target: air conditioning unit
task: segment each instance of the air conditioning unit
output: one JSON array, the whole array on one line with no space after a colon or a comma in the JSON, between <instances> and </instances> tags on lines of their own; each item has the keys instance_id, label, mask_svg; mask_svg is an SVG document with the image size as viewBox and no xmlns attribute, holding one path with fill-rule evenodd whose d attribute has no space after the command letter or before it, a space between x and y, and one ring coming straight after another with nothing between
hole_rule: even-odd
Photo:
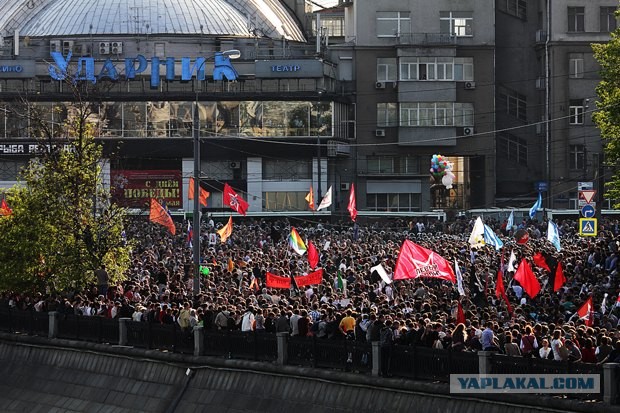
<instances>
[{"instance_id":1,"label":"air conditioning unit","mask_svg":"<svg viewBox=\"0 0 620 413\"><path fill-rule=\"evenodd\" d=\"M386 83L384 82L376 82L375 84L375 88L378 89L385 89L386 85Z\"/></svg>"},{"instance_id":2,"label":"air conditioning unit","mask_svg":"<svg viewBox=\"0 0 620 413\"><path fill-rule=\"evenodd\" d=\"M66 56L67 55L71 52L72 53L73 53L74 41L62 41L62 54Z\"/></svg>"},{"instance_id":3,"label":"air conditioning unit","mask_svg":"<svg viewBox=\"0 0 620 413\"><path fill-rule=\"evenodd\" d=\"M82 45L74 45L73 50L73 55L76 56L90 56L91 52L89 46L85 44L80 44Z\"/></svg>"},{"instance_id":4,"label":"air conditioning unit","mask_svg":"<svg viewBox=\"0 0 620 413\"><path fill-rule=\"evenodd\" d=\"M467 81L466 83L465 81L464 88L466 90L472 90L476 88L476 83L473 81Z\"/></svg>"},{"instance_id":5,"label":"air conditioning unit","mask_svg":"<svg viewBox=\"0 0 620 413\"><path fill-rule=\"evenodd\" d=\"M385 129L379 129L375 130L375 136L378 137L385 137Z\"/></svg>"},{"instance_id":6,"label":"air conditioning unit","mask_svg":"<svg viewBox=\"0 0 620 413\"><path fill-rule=\"evenodd\" d=\"M341 183L340 186L341 191L348 191L350 188L350 183Z\"/></svg>"},{"instance_id":7,"label":"air conditioning unit","mask_svg":"<svg viewBox=\"0 0 620 413\"><path fill-rule=\"evenodd\" d=\"M242 163L233 161L229 163L229 167L232 169L239 169L241 168L241 164Z\"/></svg>"},{"instance_id":8,"label":"air conditioning unit","mask_svg":"<svg viewBox=\"0 0 620 413\"><path fill-rule=\"evenodd\" d=\"M51 40L50 43L50 52L62 52L61 47L62 49L62 41L60 40Z\"/></svg>"},{"instance_id":9,"label":"air conditioning unit","mask_svg":"<svg viewBox=\"0 0 620 413\"><path fill-rule=\"evenodd\" d=\"M110 53L110 42L99 42L98 49L99 47L99 54L102 55L109 55Z\"/></svg>"},{"instance_id":10,"label":"air conditioning unit","mask_svg":"<svg viewBox=\"0 0 620 413\"><path fill-rule=\"evenodd\" d=\"M110 45L110 53L113 54L122 54L123 52L123 43L121 42L111 42Z\"/></svg>"},{"instance_id":11,"label":"air conditioning unit","mask_svg":"<svg viewBox=\"0 0 620 413\"><path fill-rule=\"evenodd\" d=\"M463 135L465 136L469 136L474 134L474 128L472 127L464 127L463 130Z\"/></svg>"}]
</instances>

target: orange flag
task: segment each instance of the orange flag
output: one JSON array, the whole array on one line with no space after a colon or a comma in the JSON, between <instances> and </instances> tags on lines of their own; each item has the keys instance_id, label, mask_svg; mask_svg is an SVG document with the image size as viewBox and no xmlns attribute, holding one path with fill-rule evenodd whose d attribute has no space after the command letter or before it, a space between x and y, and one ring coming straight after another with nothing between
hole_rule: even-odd
<instances>
[{"instance_id":1,"label":"orange flag","mask_svg":"<svg viewBox=\"0 0 620 413\"><path fill-rule=\"evenodd\" d=\"M234 268L234 261L229 257L228 261L227 268L229 272L232 272Z\"/></svg>"},{"instance_id":2,"label":"orange flag","mask_svg":"<svg viewBox=\"0 0 620 413\"><path fill-rule=\"evenodd\" d=\"M207 199L210 195L210 193L201 187L200 186L199 193L199 203L205 207L207 206ZM194 190L195 192L194 183L194 178L190 176L189 180L188 197L189 201L194 199Z\"/></svg>"},{"instance_id":3,"label":"orange flag","mask_svg":"<svg viewBox=\"0 0 620 413\"><path fill-rule=\"evenodd\" d=\"M308 203L310 209L312 210L316 209L315 208L313 188L311 185L309 193L306 195L305 199Z\"/></svg>"},{"instance_id":4,"label":"orange flag","mask_svg":"<svg viewBox=\"0 0 620 413\"><path fill-rule=\"evenodd\" d=\"M7 204L5 199L2 199L0 206L0 216L8 216L13 214L12 210Z\"/></svg>"},{"instance_id":5,"label":"orange flag","mask_svg":"<svg viewBox=\"0 0 620 413\"><path fill-rule=\"evenodd\" d=\"M227 239L231 236L233 228L232 216L230 216L227 224L217 231L221 238L221 243L225 243Z\"/></svg>"},{"instance_id":6,"label":"orange flag","mask_svg":"<svg viewBox=\"0 0 620 413\"><path fill-rule=\"evenodd\" d=\"M158 201L153 198L152 197L150 205L150 210L149 219L151 222L159 224L164 226L170 231L172 235L175 235L176 229L173 221L170 215L162 206Z\"/></svg>"}]
</instances>

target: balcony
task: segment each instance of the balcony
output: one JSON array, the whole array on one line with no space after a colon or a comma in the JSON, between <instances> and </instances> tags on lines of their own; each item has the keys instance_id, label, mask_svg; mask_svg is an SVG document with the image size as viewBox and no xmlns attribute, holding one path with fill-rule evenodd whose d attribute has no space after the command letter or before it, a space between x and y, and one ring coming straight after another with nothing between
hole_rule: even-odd
<instances>
[{"instance_id":1,"label":"balcony","mask_svg":"<svg viewBox=\"0 0 620 413\"><path fill-rule=\"evenodd\" d=\"M436 46L447 45L457 45L457 37L447 33L401 33L399 37L399 44L402 45Z\"/></svg>"}]
</instances>

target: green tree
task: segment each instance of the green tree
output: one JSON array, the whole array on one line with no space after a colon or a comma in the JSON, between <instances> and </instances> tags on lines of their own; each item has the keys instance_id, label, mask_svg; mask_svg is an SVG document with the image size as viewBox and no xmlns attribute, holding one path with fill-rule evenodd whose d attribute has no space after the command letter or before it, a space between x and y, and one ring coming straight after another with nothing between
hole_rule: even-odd
<instances>
[{"instance_id":1,"label":"green tree","mask_svg":"<svg viewBox=\"0 0 620 413\"><path fill-rule=\"evenodd\" d=\"M129 248L122 234L127 211L111 202L109 192L102 183L101 170L102 146L94 140L94 116L91 105L83 99L78 85L70 85L77 99L68 105L63 123L59 125L44 121L46 117L33 103L24 102L20 105L12 105L11 116L27 116L32 126L31 135L39 137L41 155L31 161L21 172L17 185L7 192L6 199L13 212L11 216L0 218L0 290L29 291L36 290L63 291L95 284L94 271L104 263L112 280L121 280L130 263Z\"/></svg>"},{"instance_id":2,"label":"green tree","mask_svg":"<svg viewBox=\"0 0 620 413\"><path fill-rule=\"evenodd\" d=\"M606 166L616 166L620 159L620 36L620 29L611 34L611 39L608 43L600 44L593 44L594 55L601 67L600 73L601 79L596 89L599 99L597 103L598 109L592 117L600 131L604 142L605 160ZM613 177L607 180L605 187L605 198L610 199L620 200L620 172L617 168L613 168L614 172ZM614 204L613 208L619 208L620 204Z\"/></svg>"}]
</instances>

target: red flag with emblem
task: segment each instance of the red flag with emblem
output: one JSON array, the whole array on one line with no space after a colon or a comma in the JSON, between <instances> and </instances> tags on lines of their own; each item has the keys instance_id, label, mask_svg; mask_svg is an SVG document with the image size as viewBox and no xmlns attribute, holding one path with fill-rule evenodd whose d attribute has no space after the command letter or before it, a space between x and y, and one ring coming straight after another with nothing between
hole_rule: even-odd
<instances>
[{"instance_id":1,"label":"red flag with emblem","mask_svg":"<svg viewBox=\"0 0 620 413\"><path fill-rule=\"evenodd\" d=\"M447 260L435 252L420 246L409 240L405 240L402 244L395 268L393 280L414 279L420 277L426 277L445 280L455 282L456 278L451 265Z\"/></svg>"},{"instance_id":2,"label":"red flag with emblem","mask_svg":"<svg viewBox=\"0 0 620 413\"><path fill-rule=\"evenodd\" d=\"M240 197L239 198L238 194L225 182L223 192L223 204L230 206L234 210L242 215L246 216L246 212L249 206L247 202Z\"/></svg>"}]
</instances>

